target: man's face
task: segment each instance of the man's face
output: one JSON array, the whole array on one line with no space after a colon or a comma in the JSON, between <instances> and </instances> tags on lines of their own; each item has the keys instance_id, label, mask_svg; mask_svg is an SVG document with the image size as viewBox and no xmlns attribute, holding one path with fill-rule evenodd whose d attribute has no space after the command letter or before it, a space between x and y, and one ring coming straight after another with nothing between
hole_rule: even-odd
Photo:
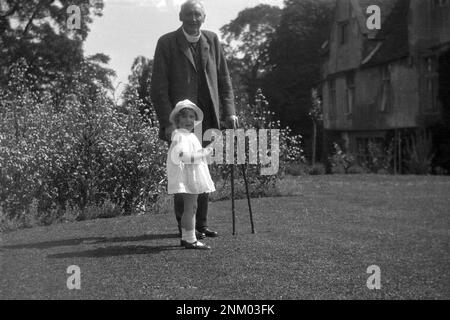
<instances>
[{"instance_id":1,"label":"man's face","mask_svg":"<svg viewBox=\"0 0 450 320\"><path fill-rule=\"evenodd\" d=\"M201 26L205 20L205 14L200 4L193 3L195 4L190 4L186 6L184 10L180 13L179 17L181 22L183 22L182 26L187 33L191 35L198 35Z\"/></svg>"}]
</instances>

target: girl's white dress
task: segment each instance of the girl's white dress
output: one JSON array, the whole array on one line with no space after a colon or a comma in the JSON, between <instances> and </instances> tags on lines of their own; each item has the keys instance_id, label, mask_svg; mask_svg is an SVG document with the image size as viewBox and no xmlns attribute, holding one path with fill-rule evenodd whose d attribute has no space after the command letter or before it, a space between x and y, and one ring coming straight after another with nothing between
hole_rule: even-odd
<instances>
[{"instance_id":1,"label":"girl's white dress","mask_svg":"<svg viewBox=\"0 0 450 320\"><path fill-rule=\"evenodd\" d=\"M202 152L202 147L198 139L195 134L184 130L175 130L172 136L172 142L169 149L166 166L167 170L168 184L168 194L180 193L197 194L215 192L215 187L210 175L204 152Z\"/></svg>"}]
</instances>

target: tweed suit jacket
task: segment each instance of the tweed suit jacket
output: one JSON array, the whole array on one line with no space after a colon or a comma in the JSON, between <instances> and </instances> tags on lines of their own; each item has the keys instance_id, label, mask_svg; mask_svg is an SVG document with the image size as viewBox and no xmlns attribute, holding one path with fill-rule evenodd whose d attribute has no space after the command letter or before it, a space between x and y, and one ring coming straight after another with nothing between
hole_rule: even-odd
<instances>
[{"instance_id":1,"label":"tweed suit jacket","mask_svg":"<svg viewBox=\"0 0 450 320\"><path fill-rule=\"evenodd\" d=\"M171 125L169 121L169 115L177 102L187 99L197 103L196 99L198 92L198 73L204 72L213 108L213 117L218 125L226 116L235 115L234 98L231 81L222 47L216 34L209 31L201 30L200 46L203 70L197 70L192 54L189 48L189 44L184 35L181 27L175 31L164 35L158 41L155 52L151 85L151 96L160 125L159 137L165 141L165 128Z\"/></svg>"}]
</instances>

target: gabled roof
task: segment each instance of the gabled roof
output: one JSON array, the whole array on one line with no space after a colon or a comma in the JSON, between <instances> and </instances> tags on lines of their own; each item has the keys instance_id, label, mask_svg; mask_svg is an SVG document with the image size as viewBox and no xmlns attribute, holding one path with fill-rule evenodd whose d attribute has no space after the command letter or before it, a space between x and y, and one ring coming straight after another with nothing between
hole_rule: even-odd
<instances>
[{"instance_id":1,"label":"gabled roof","mask_svg":"<svg viewBox=\"0 0 450 320\"><path fill-rule=\"evenodd\" d=\"M410 0L397 0L395 6L390 14L382 25L380 32L376 36L376 40L380 41L365 60L364 66L371 66L384 63L404 57L409 55L408 30L408 13L410 4Z\"/></svg>"}]
</instances>

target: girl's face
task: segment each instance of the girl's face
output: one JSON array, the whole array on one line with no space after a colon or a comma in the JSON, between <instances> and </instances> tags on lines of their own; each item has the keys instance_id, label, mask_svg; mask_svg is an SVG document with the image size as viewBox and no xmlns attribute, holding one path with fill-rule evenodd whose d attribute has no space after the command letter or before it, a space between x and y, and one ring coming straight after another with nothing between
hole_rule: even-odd
<instances>
[{"instance_id":1,"label":"girl's face","mask_svg":"<svg viewBox=\"0 0 450 320\"><path fill-rule=\"evenodd\" d=\"M180 111L178 118L178 128L184 129L189 131L193 130L196 119L196 113L191 109L185 109Z\"/></svg>"}]
</instances>

